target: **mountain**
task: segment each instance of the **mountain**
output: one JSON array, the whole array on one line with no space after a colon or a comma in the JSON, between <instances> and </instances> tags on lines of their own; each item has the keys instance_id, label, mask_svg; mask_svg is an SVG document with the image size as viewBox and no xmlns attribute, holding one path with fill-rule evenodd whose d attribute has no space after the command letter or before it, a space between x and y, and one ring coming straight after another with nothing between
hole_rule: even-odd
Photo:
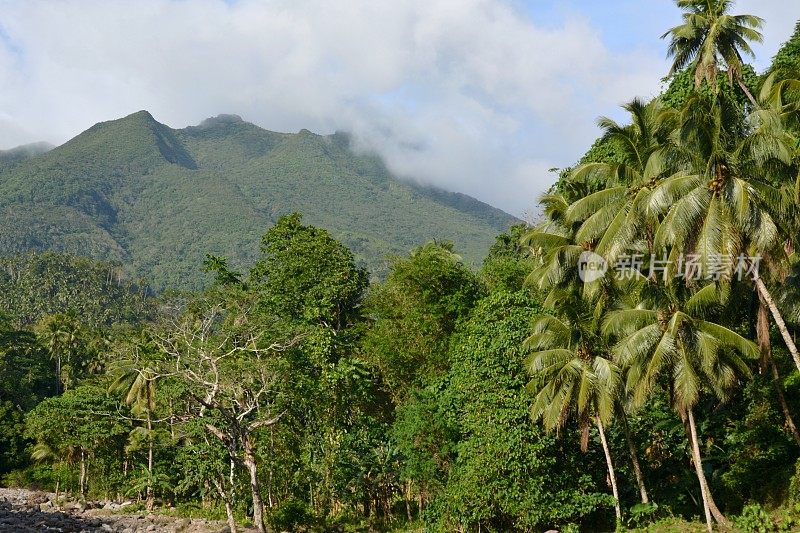
<instances>
[{"instance_id":1,"label":"mountain","mask_svg":"<svg viewBox=\"0 0 800 533\"><path fill-rule=\"evenodd\" d=\"M299 210L306 222L326 228L346 244L376 276L387 271L386 255L402 253L430 239L452 240L468 262L479 263L496 235L517 219L466 195L418 185L395 178L377 156L354 152L348 134L316 135L304 129L295 134L271 132L232 115L221 115L183 129L173 129L156 121L147 111L141 111L120 119L99 123L64 144L50 150L24 151L25 156L0 158L0 256L30 250L53 249L122 263L131 276L147 278L157 288L198 288L205 281L200 269L205 253L226 256L234 266L244 267L257 256L261 235L283 214Z\"/></svg>"},{"instance_id":2,"label":"mountain","mask_svg":"<svg viewBox=\"0 0 800 533\"><path fill-rule=\"evenodd\" d=\"M0 162L8 163L12 163L24 160L45 153L55 147L47 142L39 142L19 146L8 150L0 150Z\"/></svg>"}]
</instances>

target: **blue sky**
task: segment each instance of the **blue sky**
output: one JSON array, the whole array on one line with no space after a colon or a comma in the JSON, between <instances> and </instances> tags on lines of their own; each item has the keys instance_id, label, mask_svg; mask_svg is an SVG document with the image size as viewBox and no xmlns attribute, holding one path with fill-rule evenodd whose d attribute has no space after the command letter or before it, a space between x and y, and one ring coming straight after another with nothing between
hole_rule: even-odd
<instances>
[{"instance_id":1,"label":"blue sky","mask_svg":"<svg viewBox=\"0 0 800 533\"><path fill-rule=\"evenodd\" d=\"M183 127L220 113L236 113L268 130L295 131L305 128L324 134L343 129L354 133L358 149L379 151L392 169L403 176L472 195L518 215L534 211L537 196L553 182L549 168L571 165L597 136L596 118L601 115L623 118L618 106L635 96L654 97L668 68L661 33L681 20L672 0L350 0L342 3L319 0L46 0L0 0L0 148L41 140L59 144L97 122L147 109L168 126ZM764 67L800 18L800 2L781 0L738 0L733 10L765 17L765 44L756 46L758 68Z\"/></svg>"}]
</instances>

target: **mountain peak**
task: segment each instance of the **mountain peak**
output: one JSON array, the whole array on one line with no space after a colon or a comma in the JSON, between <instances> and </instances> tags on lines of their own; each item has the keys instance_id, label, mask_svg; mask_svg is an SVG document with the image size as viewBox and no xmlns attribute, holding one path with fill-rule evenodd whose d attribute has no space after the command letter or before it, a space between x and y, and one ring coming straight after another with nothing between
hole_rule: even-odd
<instances>
[{"instance_id":1,"label":"mountain peak","mask_svg":"<svg viewBox=\"0 0 800 533\"><path fill-rule=\"evenodd\" d=\"M221 125L236 124L240 124L245 123L241 116L234 114L219 114L219 115L205 119L197 126L198 128L205 129Z\"/></svg>"},{"instance_id":2,"label":"mountain peak","mask_svg":"<svg viewBox=\"0 0 800 533\"><path fill-rule=\"evenodd\" d=\"M221 115L204 120L200 125L175 130L158 122L145 110L114 120L102 122L43 155L10 164L0 161L0 255L35 249L55 249L123 262L131 275L148 277L155 287L200 287L203 283L200 267L207 252L226 257L238 268L256 259L262 234L281 214L302 211L309 223L327 228L351 249L376 276L385 275L388 263L385 256L400 254L431 239L454 241L468 262L480 262L500 231L516 221L513 217L464 195L423 188L395 177L377 155L352 151L347 134L319 135L305 129L293 134L269 131L233 115Z\"/></svg>"},{"instance_id":3,"label":"mountain peak","mask_svg":"<svg viewBox=\"0 0 800 533\"><path fill-rule=\"evenodd\" d=\"M79 156L89 154L102 154L105 165L109 168L138 168L141 172L148 173L158 165L167 162L196 170L196 164L191 156L176 137L172 129L156 120L147 110L141 110L121 118L98 123L61 146L55 151L62 152L71 152Z\"/></svg>"},{"instance_id":4,"label":"mountain peak","mask_svg":"<svg viewBox=\"0 0 800 533\"><path fill-rule=\"evenodd\" d=\"M152 115L149 111L145 110L140 110L138 111L133 113L123 118L138 117L146 118L149 120L155 121L154 117Z\"/></svg>"}]
</instances>

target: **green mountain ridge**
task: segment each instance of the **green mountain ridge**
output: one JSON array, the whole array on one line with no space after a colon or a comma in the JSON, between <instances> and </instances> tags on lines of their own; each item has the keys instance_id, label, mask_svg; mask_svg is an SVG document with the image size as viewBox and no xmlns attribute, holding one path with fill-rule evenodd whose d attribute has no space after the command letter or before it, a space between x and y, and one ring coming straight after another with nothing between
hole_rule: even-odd
<instances>
[{"instance_id":1,"label":"green mountain ridge","mask_svg":"<svg viewBox=\"0 0 800 533\"><path fill-rule=\"evenodd\" d=\"M378 156L354 152L349 134L316 135L305 129L296 134L267 131L234 115L221 115L182 129L173 129L157 121L145 110L120 119L98 123L61 146L30 148L0 152L0 255L47 249L121 262L130 276L146 278L157 288L198 288L206 281L199 269L206 253L227 256L235 267L247 264L256 256L261 235L283 214L299 210L307 222L327 228L354 251L359 259L377 276L386 272L386 256L404 252L431 239L454 241L468 263L477 263L484 257L496 234L517 220L512 216L466 195L404 181L392 175Z\"/></svg>"}]
</instances>

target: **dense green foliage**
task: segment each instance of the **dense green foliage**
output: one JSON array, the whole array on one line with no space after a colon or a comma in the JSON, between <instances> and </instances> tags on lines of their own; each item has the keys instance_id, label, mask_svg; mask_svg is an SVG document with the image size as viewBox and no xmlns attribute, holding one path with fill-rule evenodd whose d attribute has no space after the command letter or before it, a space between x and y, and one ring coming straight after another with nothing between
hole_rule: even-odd
<instances>
[{"instance_id":1,"label":"dense green foliage","mask_svg":"<svg viewBox=\"0 0 800 533\"><path fill-rule=\"evenodd\" d=\"M450 241L434 240L387 259L385 278L371 280L346 236L309 224L297 213L278 216L250 251L208 247L195 268L206 290L155 296L141 286L123 282L119 265L52 253L24 255L3 260L0 281L0 474L4 482L69 492L80 498L133 499L135 508L174 507L176 512L226 519L232 531L246 521L260 530L302 531L610 531L676 519L679 528L703 515L708 530L785 531L800 522L800 435L795 420L800 409L800 356L793 340L800 326L798 246L798 108L794 86L774 77L756 78L731 50L731 35L759 25L754 18L729 19L726 1L679 0L692 31L674 30L671 52L683 65L661 98L626 104L630 124L600 119L605 134L541 201L546 219L534 227L514 226L494 239L479 270L472 269ZM100 125L57 151L82 153L86 141L107 152L121 182L134 171L145 183L167 161L176 181L231 158L247 162L276 156L286 167L310 169L287 146L300 142L311 161L331 161L313 150L344 151L341 137L269 134L228 117L176 132L141 114ZM77 206L97 205L84 185L103 186L108 176L77 155L72 169L59 174ZM588 279L578 259L591 251L618 268L627 253L642 254L620 277L613 267ZM736 277L736 263L713 265L717 252L741 258L747 275ZM691 47L715 33L697 28L722 27L722 41ZM136 144L144 122L155 144ZM691 253L698 272L676 270ZM669 261L658 272L653 254L662 250ZM31 187L24 194L41 199L50 192ZM753 276L753 256L762 257L760 275ZM242 171L239 188L258 180ZM388 190L412 190L388 180ZM46 166L47 155L26 160ZM747 94L761 84L756 103ZM23 182L5 183L22 194Z\"/></svg>"},{"instance_id":2,"label":"dense green foliage","mask_svg":"<svg viewBox=\"0 0 800 533\"><path fill-rule=\"evenodd\" d=\"M128 277L146 277L155 288L196 288L202 285L199 267L207 252L226 257L239 269L254 260L259 237L283 214L300 210L314 223L331 229L376 276L387 272L385 255L405 252L431 238L455 240L471 262L479 263L495 234L513 222L513 217L469 197L398 180L376 156L354 152L347 134L320 136L304 130L296 134L271 133L233 116L222 116L176 131L157 122L146 112L142 111L121 119L98 124L63 145L45 153L0 166L0 255L43 249L63 251L121 263Z\"/></svg>"},{"instance_id":3,"label":"dense green foliage","mask_svg":"<svg viewBox=\"0 0 800 533\"><path fill-rule=\"evenodd\" d=\"M151 311L147 298L149 290L147 286L138 286L123 279L122 267L116 264L100 263L84 258L49 252L43 252L0 258L0 312L19 327L30 326L46 316L58 314L80 316L83 323L92 327L107 326L117 322L129 322L147 318Z\"/></svg>"}]
</instances>

